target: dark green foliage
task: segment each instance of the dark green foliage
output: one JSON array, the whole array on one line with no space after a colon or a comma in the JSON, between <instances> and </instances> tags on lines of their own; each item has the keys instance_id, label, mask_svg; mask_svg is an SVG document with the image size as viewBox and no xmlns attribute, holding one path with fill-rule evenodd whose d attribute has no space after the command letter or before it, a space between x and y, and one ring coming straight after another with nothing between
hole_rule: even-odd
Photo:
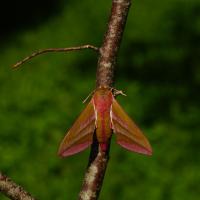
<instances>
[{"instance_id":1,"label":"dark green foliage","mask_svg":"<svg viewBox=\"0 0 200 200\"><path fill-rule=\"evenodd\" d=\"M173 0L161 1L138 0L133 2L129 16L118 60L115 79L116 89L123 89L128 96L118 98L125 109L136 121L144 131L152 144L154 152L153 157L147 157L126 151L115 144L114 136L111 148L111 157L100 198L102 200L112 199L119 200L132 200L136 199L149 200L198 200L200 195L199 186L200 174L199 170L200 158L199 154L200 130L200 104L200 70L199 65L200 47L200 1ZM82 101L95 87L96 60L96 54L90 51L44 55L33 60L18 71L13 71L8 67L34 50L51 47L68 47L88 43L100 45L102 40L110 7L107 1L96 2L91 0L84 1L69 1L58 8L63 7L57 14L53 14L37 26L29 24L23 31L16 28L12 35L12 39L8 36L1 46L0 89L0 169L22 185L38 199L51 200L76 199L81 185L87 163L89 150L69 158L63 159L58 158L56 154L59 144L65 133L83 108ZM0 200L7 199L0 194Z\"/></svg>"}]
</instances>

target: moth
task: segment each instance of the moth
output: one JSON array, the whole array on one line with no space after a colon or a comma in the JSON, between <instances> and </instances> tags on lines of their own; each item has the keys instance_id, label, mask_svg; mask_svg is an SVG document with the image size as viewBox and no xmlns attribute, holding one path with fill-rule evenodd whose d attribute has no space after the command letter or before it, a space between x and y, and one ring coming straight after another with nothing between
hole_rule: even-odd
<instances>
[{"instance_id":1,"label":"moth","mask_svg":"<svg viewBox=\"0 0 200 200\"><path fill-rule=\"evenodd\" d=\"M142 132L137 126L125 112L116 100L110 88L101 86L95 90L91 99L85 108L79 116L71 128L67 133L61 143L59 149L58 154L62 157L69 156L78 153L82 151L91 145L93 141L93 135L96 131L96 136L98 141L100 150L102 151L106 151L108 147L108 142L113 132L116 136L116 140L119 145L128 150L139 153L148 155L152 155L152 149L150 144L147 139Z\"/></svg>"}]
</instances>

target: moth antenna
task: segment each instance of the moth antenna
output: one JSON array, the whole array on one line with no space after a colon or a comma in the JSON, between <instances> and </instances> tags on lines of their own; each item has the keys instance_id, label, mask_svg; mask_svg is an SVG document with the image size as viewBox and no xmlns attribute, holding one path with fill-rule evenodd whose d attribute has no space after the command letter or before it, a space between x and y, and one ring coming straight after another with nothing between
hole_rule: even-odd
<instances>
[{"instance_id":1,"label":"moth antenna","mask_svg":"<svg viewBox=\"0 0 200 200\"><path fill-rule=\"evenodd\" d=\"M94 93L94 91L93 91L91 92L90 92L88 96L82 101L83 104L87 102L87 101Z\"/></svg>"}]
</instances>

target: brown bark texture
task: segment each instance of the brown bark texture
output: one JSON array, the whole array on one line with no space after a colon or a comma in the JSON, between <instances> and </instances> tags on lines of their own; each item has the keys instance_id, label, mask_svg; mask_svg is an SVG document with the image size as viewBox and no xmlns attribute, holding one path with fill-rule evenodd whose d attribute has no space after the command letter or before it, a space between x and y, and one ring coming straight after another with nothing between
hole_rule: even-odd
<instances>
[{"instance_id":1,"label":"brown bark texture","mask_svg":"<svg viewBox=\"0 0 200 200\"><path fill-rule=\"evenodd\" d=\"M114 80L114 68L116 61L117 55L120 45L125 26L128 13L130 5L131 5L131 0L113 0L112 5L111 13L110 16L107 30L104 36L103 44L102 45L100 49L100 54L98 62L96 78L96 86L107 86L112 87Z\"/></svg>"},{"instance_id":2,"label":"brown bark texture","mask_svg":"<svg viewBox=\"0 0 200 200\"><path fill-rule=\"evenodd\" d=\"M11 179L4 175L0 172L0 192L1 192L7 196L9 198L13 200L36 200L33 197L20 186L11 180Z\"/></svg>"}]
</instances>

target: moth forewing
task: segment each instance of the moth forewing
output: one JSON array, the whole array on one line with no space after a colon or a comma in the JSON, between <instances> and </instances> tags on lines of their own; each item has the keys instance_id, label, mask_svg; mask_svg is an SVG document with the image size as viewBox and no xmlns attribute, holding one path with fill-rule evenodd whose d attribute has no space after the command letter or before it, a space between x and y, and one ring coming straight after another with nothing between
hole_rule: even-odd
<instances>
[{"instance_id":1,"label":"moth forewing","mask_svg":"<svg viewBox=\"0 0 200 200\"><path fill-rule=\"evenodd\" d=\"M91 145L95 128L95 116L94 107L92 103L92 101L90 101L86 107L79 116L77 120L76 120L71 128L67 133L61 143L58 153L61 157L64 157L72 155L84 150L85 149L89 146Z\"/></svg>"},{"instance_id":2,"label":"moth forewing","mask_svg":"<svg viewBox=\"0 0 200 200\"><path fill-rule=\"evenodd\" d=\"M147 139L142 132L137 126L125 112L114 98L113 97L113 101L111 109L111 117L112 127L116 135L117 143L124 148L129 150L132 151L139 153L150 155L152 154L152 149Z\"/></svg>"}]
</instances>

